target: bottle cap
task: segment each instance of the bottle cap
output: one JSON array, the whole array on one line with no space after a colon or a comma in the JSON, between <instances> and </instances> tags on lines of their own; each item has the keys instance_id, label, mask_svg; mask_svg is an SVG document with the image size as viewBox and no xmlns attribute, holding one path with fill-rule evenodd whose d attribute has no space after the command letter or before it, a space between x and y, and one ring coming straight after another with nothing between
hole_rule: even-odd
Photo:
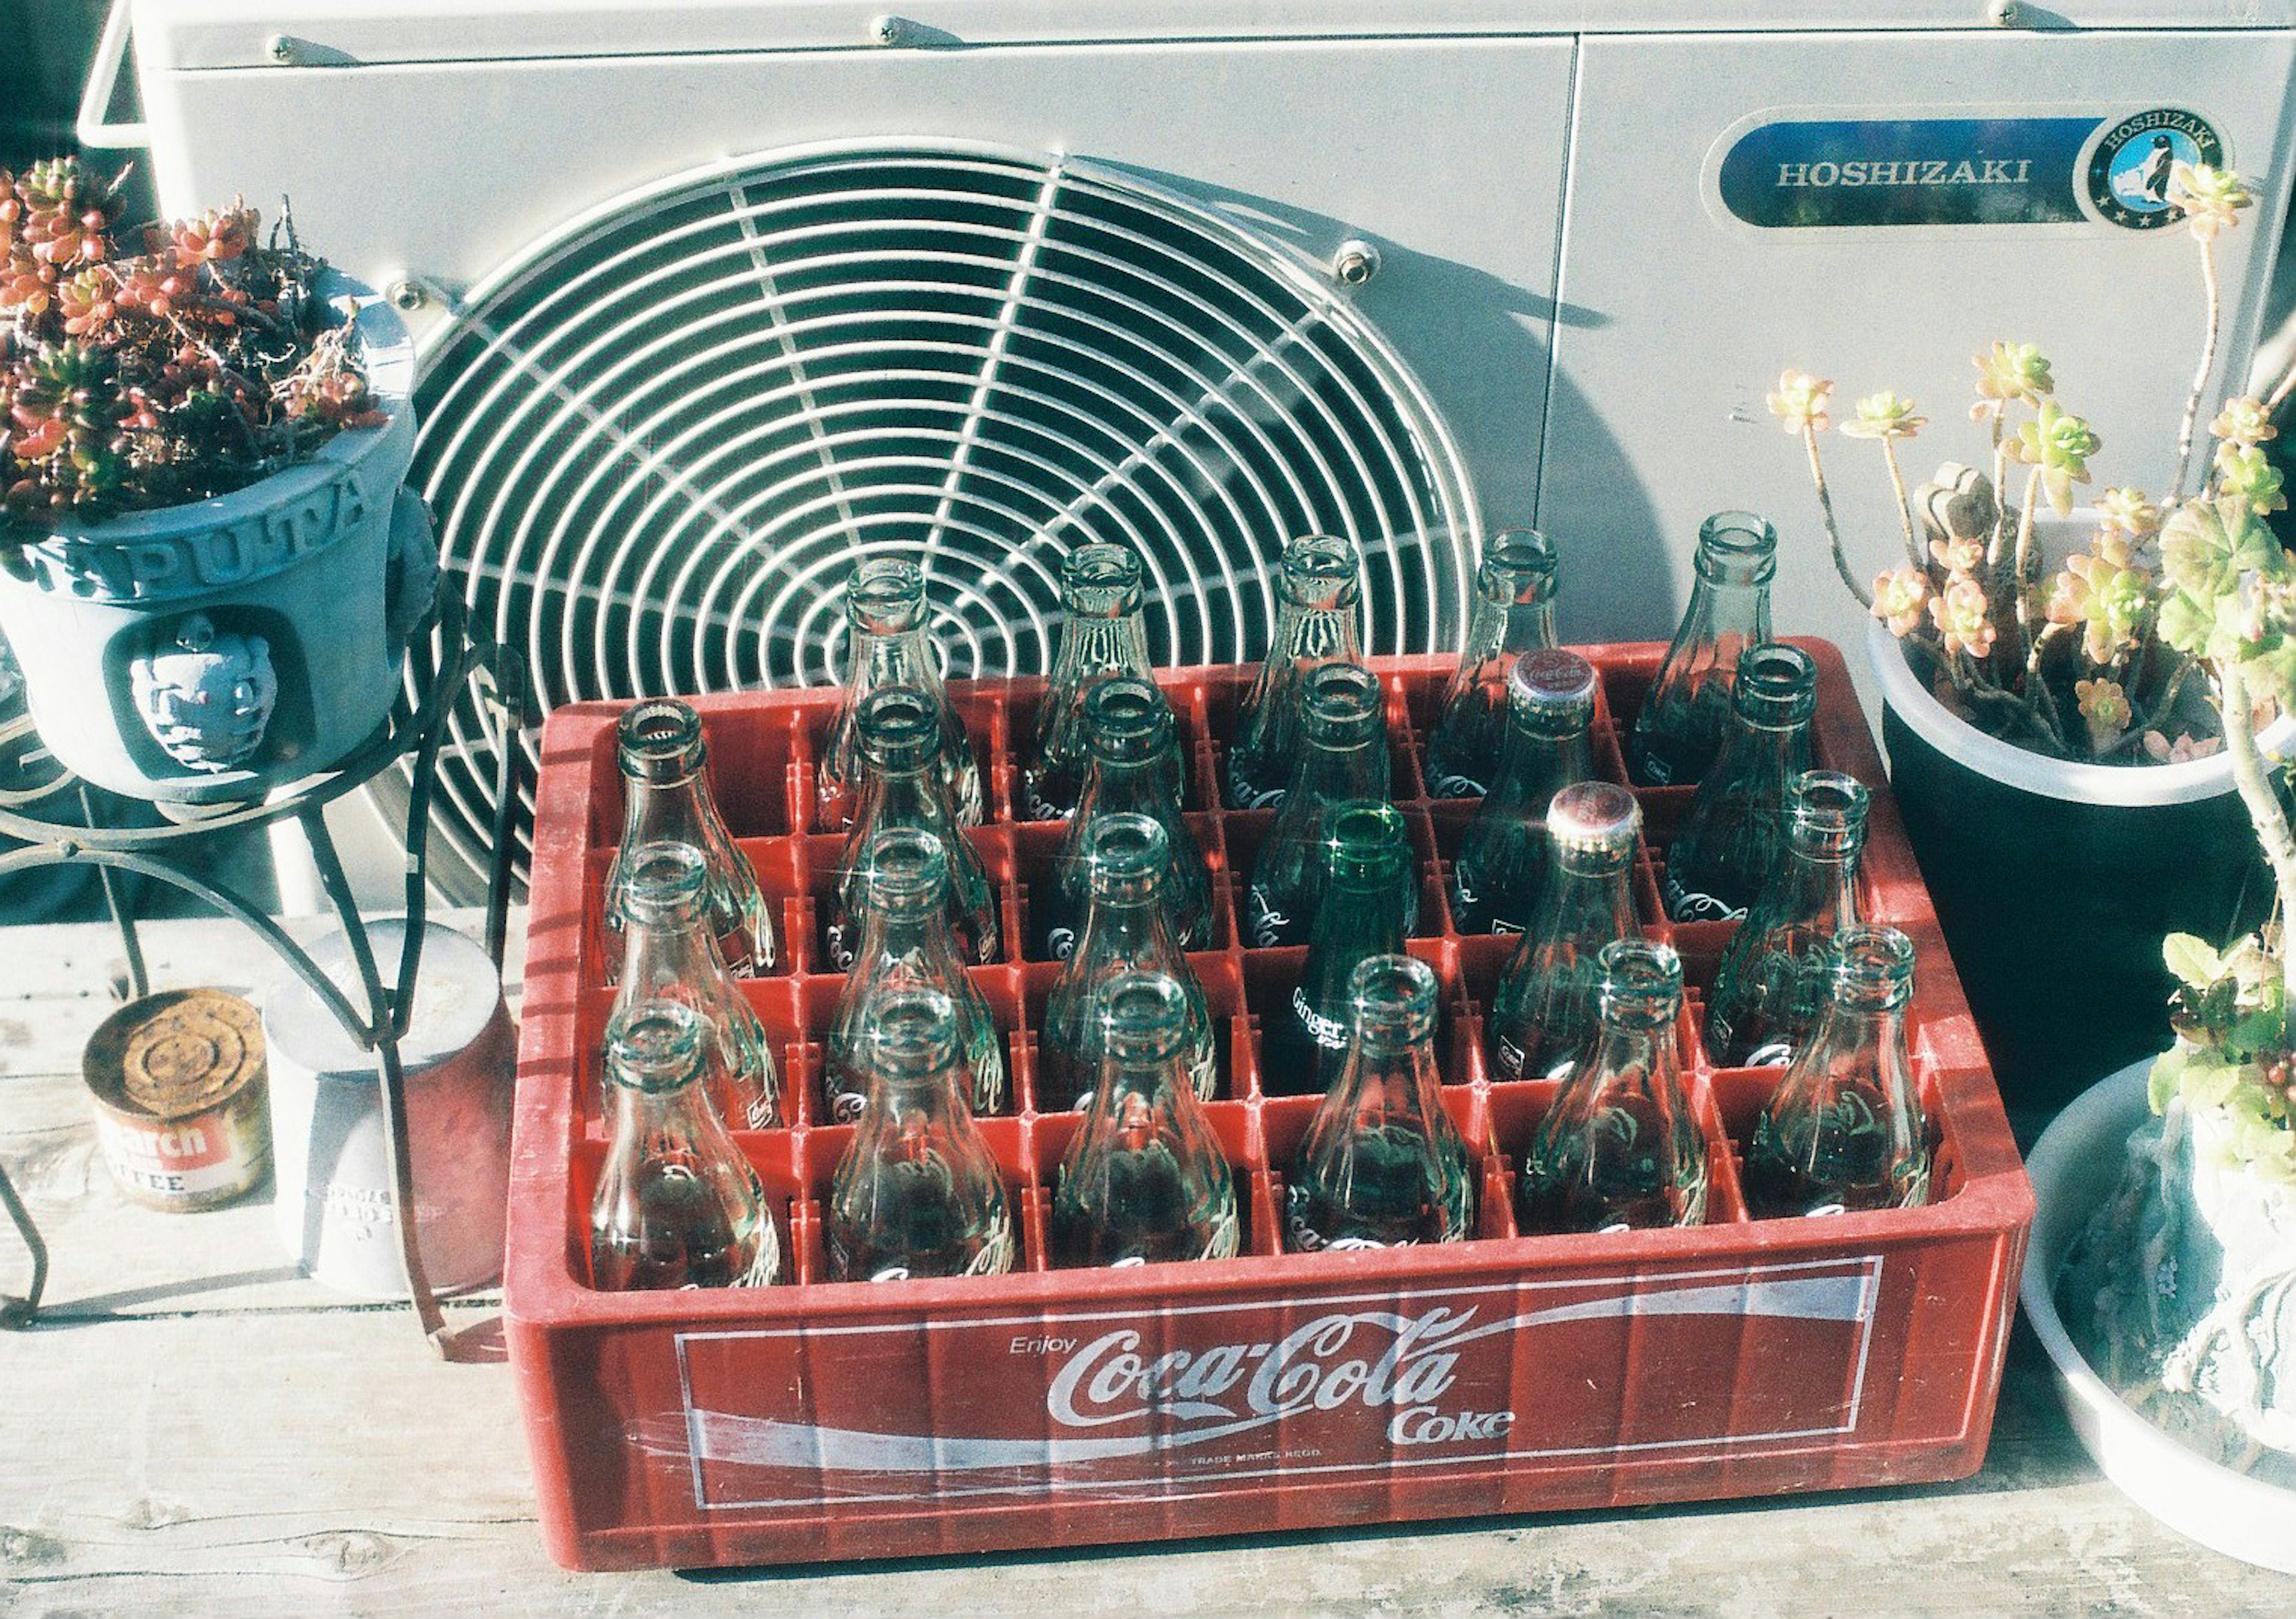
<instances>
[{"instance_id":1,"label":"bottle cap","mask_svg":"<svg viewBox=\"0 0 2296 1619\"><path fill-rule=\"evenodd\" d=\"M1579 852L1632 854L1641 824L1640 806L1629 790L1608 781L1580 781L1556 791L1546 811L1546 827L1551 842L1559 849Z\"/></svg>"},{"instance_id":2,"label":"bottle cap","mask_svg":"<svg viewBox=\"0 0 2296 1619\"><path fill-rule=\"evenodd\" d=\"M1591 663L1575 652L1555 648L1538 648L1521 655L1510 674L1508 684L1510 707L1520 715L1537 716L1548 724L1563 723L1580 729L1592 719L1598 677Z\"/></svg>"},{"instance_id":3,"label":"bottle cap","mask_svg":"<svg viewBox=\"0 0 2296 1619\"><path fill-rule=\"evenodd\" d=\"M690 705L676 699L660 699L636 704L622 715L617 725L617 751L619 768L629 780L653 785L671 785L692 777L701 769L708 753L700 715Z\"/></svg>"}]
</instances>

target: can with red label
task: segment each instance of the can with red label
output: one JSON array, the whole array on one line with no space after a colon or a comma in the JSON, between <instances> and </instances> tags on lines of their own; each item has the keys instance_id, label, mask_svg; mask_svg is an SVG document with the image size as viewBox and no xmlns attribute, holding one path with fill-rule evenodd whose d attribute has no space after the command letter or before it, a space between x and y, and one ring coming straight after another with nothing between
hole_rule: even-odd
<instances>
[{"instance_id":1,"label":"can with red label","mask_svg":"<svg viewBox=\"0 0 2296 1619\"><path fill-rule=\"evenodd\" d=\"M82 1074L94 1101L98 1140L109 1170L125 1195L146 1206L170 1212L194 1212L229 1203L261 1182L269 1169L270 1142L264 1081L265 1049L259 1016L251 1003L223 991L201 988L151 994L122 1007L98 1026L83 1051Z\"/></svg>"}]
</instances>

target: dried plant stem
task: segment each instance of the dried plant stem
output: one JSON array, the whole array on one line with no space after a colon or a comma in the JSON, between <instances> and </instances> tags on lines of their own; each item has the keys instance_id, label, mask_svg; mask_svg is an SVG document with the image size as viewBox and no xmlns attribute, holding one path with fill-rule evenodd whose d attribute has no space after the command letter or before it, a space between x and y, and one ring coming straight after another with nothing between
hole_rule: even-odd
<instances>
[{"instance_id":1,"label":"dried plant stem","mask_svg":"<svg viewBox=\"0 0 2296 1619\"><path fill-rule=\"evenodd\" d=\"M2263 403L2267 416L2276 412L2280 405L2296 388L2296 359L2292 359L2264 397Z\"/></svg>"},{"instance_id":2,"label":"dried plant stem","mask_svg":"<svg viewBox=\"0 0 2296 1619\"><path fill-rule=\"evenodd\" d=\"M2237 662L2227 661L2217 666L2221 725L2235 781L2273 875L2279 910L2283 917L2296 915L2296 841L2278 796L2268 779L2267 764L2254 736L2251 699ZM2281 963L2284 985L2284 1018L2296 1016L2296 950L2283 949ZM2287 1025L2284 1023L2283 1043L2290 1038Z\"/></svg>"},{"instance_id":3,"label":"dried plant stem","mask_svg":"<svg viewBox=\"0 0 2296 1619\"><path fill-rule=\"evenodd\" d=\"M2212 241L2205 237L2198 239L2204 297L2205 327L2202 351L2185 405L2177 441L2174 480L2167 504L2172 506L2182 498L2184 485L2206 387L2214 367L2218 346L2221 300Z\"/></svg>"},{"instance_id":4,"label":"dried plant stem","mask_svg":"<svg viewBox=\"0 0 2296 1619\"><path fill-rule=\"evenodd\" d=\"M2194 665L2180 658L2175 670L2170 674L2160 697L2147 715L2135 721L2126 734L2106 757L2116 756L2141 747L2144 736L2151 732L2164 732L2174 707L2194 671Z\"/></svg>"},{"instance_id":5,"label":"dried plant stem","mask_svg":"<svg viewBox=\"0 0 2296 1619\"><path fill-rule=\"evenodd\" d=\"M1802 433L1823 519L1830 542L1833 560L1840 578L1861 608L1871 610L1874 596L1854 576L1848 562L1822 462L1815 428L1805 425Z\"/></svg>"},{"instance_id":6,"label":"dried plant stem","mask_svg":"<svg viewBox=\"0 0 2296 1619\"><path fill-rule=\"evenodd\" d=\"M1891 438L1884 436L1880 443L1896 499L1909 561L1917 572L1925 571L1924 558L1917 537L1915 520L1901 467Z\"/></svg>"},{"instance_id":7,"label":"dried plant stem","mask_svg":"<svg viewBox=\"0 0 2296 1619\"><path fill-rule=\"evenodd\" d=\"M1992 470L1991 474L1996 509L1993 532L1985 558L1988 575L1996 573L2000 566L2007 533L2006 514L2000 505L1999 497L2006 478L2007 458L2003 416L2005 402L1993 415L1991 428Z\"/></svg>"}]
</instances>

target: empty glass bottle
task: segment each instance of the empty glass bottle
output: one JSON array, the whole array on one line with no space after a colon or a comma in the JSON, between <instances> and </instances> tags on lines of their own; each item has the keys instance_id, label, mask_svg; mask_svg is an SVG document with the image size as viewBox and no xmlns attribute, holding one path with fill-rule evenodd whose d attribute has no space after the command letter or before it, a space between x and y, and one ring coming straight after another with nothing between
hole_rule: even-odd
<instances>
[{"instance_id":1,"label":"empty glass bottle","mask_svg":"<svg viewBox=\"0 0 2296 1619\"><path fill-rule=\"evenodd\" d=\"M1354 970L1369 957L1401 953L1410 929L1414 861L1406 823L1391 805L1357 802L1340 805L1327 816L1321 850L1327 874L1300 980L1287 1002L1261 1018L1261 1091L1269 1095L1313 1094L1328 1087L1347 1050Z\"/></svg>"},{"instance_id":2,"label":"empty glass bottle","mask_svg":"<svg viewBox=\"0 0 2296 1619\"><path fill-rule=\"evenodd\" d=\"M1315 1113L1285 1183L1285 1245L1294 1251L1343 1250L1462 1240L1472 1233L1478 1201L1475 1169L1464 1142L1440 1100L1440 1082L1433 1049L1437 1021L1437 987L1428 965L1406 954L1384 954L1358 961L1349 982L1350 1035L1345 1063Z\"/></svg>"},{"instance_id":3,"label":"empty glass bottle","mask_svg":"<svg viewBox=\"0 0 2296 1619\"><path fill-rule=\"evenodd\" d=\"M1854 778L1835 773L1810 771L1797 778L1788 795L1784 853L1724 953L1707 1008L1703 1041L1709 1057L1719 1066L1766 1066L1787 1063L1813 1033L1827 1000L1834 934L1861 920L1856 882L1857 857L1865 841L1869 794Z\"/></svg>"},{"instance_id":4,"label":"empty glass bottle","mask_svg":"<svg viewBox=\"0 0 2296 1619\"><path fill-rule=\"evenodd\" d=\"M1248 945L1265 948L1304 943L1313 920L1322 880L1324 822L1338 805L1353 802L1387 802L1391 797L1391 769L1385 730L1383 693L1376 677L1359 662L1328 662L1312 669L1302 683L1305 713L1291 783L1254 861L1242 919Z\"/></svg>"},{"instance_id":5,"label":"empty glass bottle","mask_svg":"<svg viewBox=\"0 0 2296 1619\"><path fill-rule=\"evenodd\" d=\"M1101 998L1100 1070L1080 1124L1063 1157L1051 1206L1051 1240L1057 1263L1092 1266L1231 1257L1239 1250L1240 1224L1233 1177L1187 1070L1193 1007L1182 985L1163 974L1127 972L1107 981Z\"/></svg>"},{"instance_id":6,"label":"empty glass bottle","mask_svg":"<svg viewBox=\"0 0 2296 1619\"><path fill-rule=\"evenodd\" d=\"M941 838L919 827L894 827L874 834L865 853L857 953L840 995L824 1046L824 1099L830 1118L847 1123L858 1116L865 1100L869 1068L867 1042L881 999L894 989L924 987L948 996L957 1017L959 1059L969 1077L958 1083L976 1113L1003 1112L1008 1095L1007 1072L996 1018L986 999L967 976L947 916L947 857Z\"/></svg>"},{"instance_id":7,"label":"empty glass bottle","mask_svg":"<svg viewBox=\"0 0 2296 1619\"><path fill-rule=\"evenodd\" d=\"M1601 953L1601 1034L1592 1056L1565 1080L1524 1149L1515 1197L1519 1227L1527 1233L1592 1231L1702 1223L1710 1185L1706 1146L1682 1077L1676 1036L1682 992L1681 964L1670 946L1628 939L1606 946Z\"/></svg>"},{"instance_id":8,"label":"empty glass bottle","mask_svg":"<svg viewBox=\"0 0 2296 1619\"><path fill-rule=\"evenodd\" d=\"M1918 1206L1928 1200L1931 1174L1929 1125L1908 1065L1903 1015L1913 991L1915 956L1911 940L1894 928L1854 925L1835 934L1831 999L1815 1036L1793 1059L1759 1115L1745 1161L1745 1191L1751 1212L1759 1218Z\"/></svg>"},{"instance_id":9,"label":"empty glass bottle","mask_svg":"<svg viewBox=\"0 0 2296 1619\"><path fill-rule=\"evenodd\" d=\"M1353 544L1341 537L1316 535L1293 539L1283 550L1277 583L1278 613L1267 657L1239 711L1227 752L1224 789L1231 809L1272 808L1288 789L1304 717L1303 683L1314 669L1334 659L1360 661L1361 654L1357 621L1361 586L1359 560Z\"/></svg>"},{"instance_id":10,"label":"empty glass bottle","mask_svg":"<svg viewBox=\"0 0 2296 1619\"><path fill-rule=\"evenodd\" d=\"M824 1213L827 1269L831 1280L884 1280L1002 1273L1013 1269L1016 1243L1005 1191L994 1157L960 1091L963 1075L955 1009L946 993L906 985L879 997L869 1037L867 1100L832 1179Z\"/></svg>"},{"instance_id":11,"label":"empty glass bottle","mask_svg":"<svg viewBox=\"0 0 2296 1619\"><path fill-rule=\"evenodd\" d=\"M845 830L856 823L864 765L860 746L860 714L870 694L886 687L908 685L927 693L938 719L936 767L959 824L978 825L985 814L981 777L961 718L950 702L929 636L929 615L923 576L915 564L892 557L873 557L858 563L847 585L848 673L840 705L824 738L816 778L816 824L822 830Z\"/></svg>"},{"instance_id":12,"label":"empty glass bottle","mask_svg":"<svg viewBox=\"0 0 2296 1619\"><path fill-rule=\"evenodd\" d=\"M1156 821L1165 830L1170 860L1164 895L1165 910L1183 951L1209 949L1214 931L1210 873L1205 856L1182 814L1181 769L1175 717L1160 692L1145 680L1118 675L1092 686L1083 703L1090 765L1078 807L1054 863L1051 883L1030 894L1030 913L1046 954L1062 961L1072 952L1087 900L1084 845L1093 822L1104 814L1141 814Z\"/></svg>"},{"instance_id":13,"label":"empty glass bottle","mask_svg":"<svg viewBox=\"0 0 2296 1619\"><path fill-rule=\"evenodd\" d=\"M1042 1113L1081 1106L1091 1094L1102 1064L1098 1043L1108 986L1124 975L1148 971L1168 977L1177 985L1187 1011L1186 1045L1181 1065L1197 1097L1210 1099L1218 1080L1217 1051L1208 999L1172 932L1163 899L1170 858L1164 828L1144 814L1118 814L1095 816L1082 853L1091 895L1078 944L1048 993L1038 1044L1037 1108Z\"/></svg>"},{"instance_id":14,"label":"empty glass bottle","mask_svg":"<svg viewBox=\"0 0 2296 1619\"><path fill-rule=\"evenodd\" d=\"M856 952L869 846L877 833L904 825L931 832L940 839L948 866L947 901L951 924L964 958L969 964L986 964L999 959L1001 936L995 891L975 849L959 830L944 784L933 769L938 729L931 694L911 686L889 686L872 692L861 704L857 726L864 765L857 818L838 858L839 880L828 907L824 939L830 961L840 971L849 969Z\"/></svg>"},{"instance_id":15,"label":"empty glass bottle","mask_svg":"<svg viewBox=\"0 0 2296 1619\"><path fill-rule=\"evenodd\" d=\"M1455 926L1463 933L1516 934L1527 928L1546 874L1547 856L1544 822L1549 802L1560 789L1593 775L1591 735L1597 676L1592 666L1573 651L1542 648L1521 657L1508 678L1509 717L1500 769L1467 827L1450 873L1448 894Z\"/></svg>"},{"instance_id":16,"label":"empty glass bottle","mask_svg":"<svg viewBox=\"0 0 2296 1619\"><path fill-rule=\"evenodd\" d=\"M1550 870L1525 936L1504 970L1493 999L1488 1034L1494 1070L1500 1079L1564 1079L1588 1055L1599 1034L1600 953L1610 944L1640 936L1629 886L1641 816L1633 794L1610 782L1587 781L1563 789L1552 800L1546 817Z\"/></svg>"},{"instance_id":17,"label":"empty glass bottle","mask_svg":"<svg viewBox=\"0 0 2296 1619\"><path fill-rule=\"evenodd\" d=\"M726 1122L736 1128L764 1129L783 1123L778 1071L767 1028L728 971L704 918L709 870L701 852L685 842L656 841L638 845L627 854L619 871L625 923L623 959L612 1015L632 1014L643 1002L667 1000L691 1005L706 1018L710 1038L705 1093Z\"/></svg>"},{"instance_id":18,"label":"empty glass bottle","mask_svg":"<svg viewBox=\"0 0 2296 1619\"><path fill-rule=\"evenodd\" d=\"M1740 655L1733 699L1733 723L1714 766L1701 781L1667 857L1662 888L1668 915L1677 921L1731 920L1741 918L1764 886L1784 843L1784 805L1789 785L1812 765L1808 724L1816 706L1816 668L1808 653L1780 642L1751 646Z\"/></svg>"},{"instance_id":19,"label":"empty glass bottle","mask_svg":"<svg viewBox=\"0 0 2296 1619\"><path fill-rule=\"evenodd\" d=\"M619 966L619 940L624 923L624 885L620 878L632 851L643 844L664 840L685 843L701 851L708 866L707 907L712 930L729 970L744 977L770 973L780 965L780 941L753 870L724 823L706 774L707 748L699 715L685 702L668 699L640 702L623 714L617 725L617 758L623 779L625 806L621 841L606 879L604 912L610 970Z\"/></svg>"},{"instance_id":20,"label":"empty glass bottle","mask_svg":"<svg viewBox=\"0 0 2296 1619\"><path fill-rule=\"evenodd\" d=\"M1625 749L1630 777L1641 785L1689 785L1700 780L1716 757L1729 715L1729 692L1739 657L1746 647L1770 639L1769 585L1775 568L1775 534L1768 521L1751 512L1726 511L1710 516L1701 527L1694 560L1694 584L1686 610L1639 713Z\"/></svg>"},{"instance_id":21,"label":"empty glass bottle","mask_svg":"<svg viewBox=\"0 0 2296 1619\"><path fill-rule=\"evenodd\" d=\"M646 1001L609 1021L604 1053L609 1097L607 1145L591 1207L590 1257L593 1286L603 1290L766 1286L781 1279L783 1253L758 1178L701 1092L709 1034L702 1016L682 1002Z\"/></svg>"},{"instance_id":22,"label":"empty glass bottle","mask_svg":"<svg viewBox=\"0 0 2296 1619\"><path fill-rule=\"evenodd\" d=\"M1022 810L1027 819L1041 821L1068 817L1076 809L1088 768L1088 726L1083 704L1096 683L1119 675L1148 681L1150 673L1145 627L1142 618L1142 565L1136 554L1119 545L1093 542L1070 552L1062 562L1061 589L1064 620L1059 647L1036 722L1033 751L1022 772Z\"/></svg>"},{"instance_id":23,"label":"empty glass bottle","mask_svg":"<svg viewBox=\"0 0 2296 1619\"><path fill-rule=\"evenodd\" d=\"M1532 528L1511 528L1489 536L1478 571L1476 598L1472 609L1459 664L1449 682L1425 751L1425 770L1431 795L1438 798L1482 796L1497 772L1507 728L1509 675L1521 654L1557 644L1554 625L1557 557L1554 543Z\"/></svg>"}]
</instances>

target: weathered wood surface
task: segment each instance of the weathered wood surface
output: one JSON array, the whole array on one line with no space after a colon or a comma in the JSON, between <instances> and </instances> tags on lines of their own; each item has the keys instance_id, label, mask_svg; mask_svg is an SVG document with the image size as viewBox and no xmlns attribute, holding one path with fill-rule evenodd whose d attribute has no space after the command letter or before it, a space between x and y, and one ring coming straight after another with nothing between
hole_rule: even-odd
<instances>
[{"instance_id":1,"label":"weathered wood surface","mask_svg":"<svg viewBox=\"0 0 2296 1619\"><path fill-rule=\"evenodd\" d=\"M0 928L0 1158L26 1187L57 1252L50 1323L0 1342L0 1615L34 1619L84 1615L161 1615L736 1614L948 1615L1007 1613L1653 1615L1816 1619L1828 1615L2296 1615L2296 1579L2264 1574L2196 1548L2151 1522L2097 1476L2056 1411L2038 1345L2019 1333L1985 1471L1956 1486L1693 1508L1265 1537L1228 1542L731 1575L571 1575L543 1557L495 1305L486 1299L452 1309L469 1360L436 1362L403 1312L348 1303L285 1273L263 1203L200 1216L160 1216L123 1203L104 1177L70 1074L84 1034L110 1008L104 984L118 947L101 928ZM266 968L258 948L217 924L152 928L154 982L252 984ZM21 1289L21 1259L0 1231L0 1290Z\"/></svg>"}]
</instances>

